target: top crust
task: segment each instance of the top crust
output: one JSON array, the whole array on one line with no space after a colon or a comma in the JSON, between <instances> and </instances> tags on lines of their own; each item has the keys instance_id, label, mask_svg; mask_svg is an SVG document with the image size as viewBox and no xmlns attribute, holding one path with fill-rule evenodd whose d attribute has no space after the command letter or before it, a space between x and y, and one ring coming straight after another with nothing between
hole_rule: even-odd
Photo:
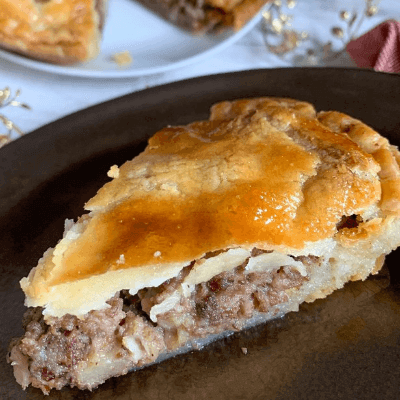
<instances>
[{"instance_id":1,"label":"top crust","mask_svg":"<svg viewBox=\"0 0 400 400\"><path fill-rule=\"evenodd\" d=\"M97 56L100 48L100 43L106 0L0 0L0 47L28 56L50 62L67 65L86 61Z\"/></svg>"},{"instance_id":2,"label":"top crust","mask_svg":"<svg viewBox=\"0 0 400 400\"><path fill-rule=\"evenodd\" d=\"M311 104L288 99L261 98L218 103L212 107L210 119L183 126L165 128L154 135L143 153L120 167L113 166L108 175L114 179L102 187L85 207L90 213L67 225L64 237L54 249L49 249L39 264L21 284L27 296L27 306L45 306L44 314L58 316L68 313L82 315L91 310L107 307L105 301L121 289L130 289L132 295L145 286L156 286L179 273L181 269L210 252L233 249L249 252L253 247L294 255L321 255L327 247L355 245L381 233L394 218L398 218L400 207L398 151L387 140L361 122L336 112L317 113ZM344 216L360 215L363 222L354 229L336 229Z\"/></svg>"}]
</instances>

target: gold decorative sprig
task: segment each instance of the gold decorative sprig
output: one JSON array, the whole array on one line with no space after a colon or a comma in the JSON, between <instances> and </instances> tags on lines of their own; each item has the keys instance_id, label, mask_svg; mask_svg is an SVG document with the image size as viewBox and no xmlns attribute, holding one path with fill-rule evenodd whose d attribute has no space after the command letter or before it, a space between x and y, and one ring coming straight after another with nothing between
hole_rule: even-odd
<instances>
[{"instance_id":1,"label":"gold decorative sprig","mask_svg":"<svg viewBox=\"0 0 400 400\"><path fill-rule=\"evenodd\" d=\"M263 24L264 40L269 51L277 55L282 56L290 52L291 52L299 46L302 40L306 38L307 34L303 32L301 33L291 28L291 23L294 16L284 12L284 5L289 9L293 9L296 5L296 0L286 0L285 5L281 0L274 0L269 6L268 8L263 11Z\"/></svg>"},{"instance_id":2,"label":"gold decorative sprig","mask_svg":"<svg viewBox=\"0 0 400 400\"><path fill-rule=\"evenodd\" d=\"M362 0L363 6L360 12L344 10L339 11L338 16L340 22L331 28L330 32L334 40L341 40L341 47L338 51L333 49L333 40L322 44L317 38L312 40L312 47L307 47L305 56L299 56L298 54L294 57L298 64L307 65L323 64L333 60L342 54L346 49L348 43L357 37L366 18L370 18L378 13L380 0ZM293 15L288 15L284 8L293 9L296 5L295 0L286 0L285 4L282 0L274 0L263 13L263 30L265 43L269 51L281 57L294 54L295 50L310 39L309 34L305 31L299 31L292 28Z\"/></svg>"},{"instance_id":3,"label":"gold decorative sprig","mask_svg":"<svg viewBox=\"0 0 400 400\"><path fill-rule=\"evenodd\" d=\"M339 12L339 19L346 25L344 26L337 25L331 28L331 34L342 42L342 46L341 50L334 52L332 50L332 42L328 42L331 51L323 57L323 61L327 61L338 56L344 52L348 43L355 39L358 35L361 28L366 18L370 18L378 13L380 0L364 0L364 7L360 12L344 10Z\"/></svg>"},{"instance_id":4,"label":"gold decorative sprig","mask_svg":"<svg viewBox=\"0 0 400 400\"><path fill-rule=\"evenodd\" d=\"M12 97L10 87L6 87L6 88L0 91L0 108L5 108L9 106L20 107L29 110L31 109L30 106L17 100L21 93L18 89ZM7 134L0 134L0 147L1 147L10 142L12 133L15 132L20 136L24 134L22 130L12 121L4 115L0 114L0 120L7 130Z\"/></svg>"}]
</instances>

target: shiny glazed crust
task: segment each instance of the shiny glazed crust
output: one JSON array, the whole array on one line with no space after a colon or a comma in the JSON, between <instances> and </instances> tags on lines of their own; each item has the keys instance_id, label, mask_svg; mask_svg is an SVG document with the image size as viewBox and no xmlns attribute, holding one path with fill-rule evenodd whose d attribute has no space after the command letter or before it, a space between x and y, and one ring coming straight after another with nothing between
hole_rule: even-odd
<instances>
[{"instance_id":1,"label":"shiny glazed crust","mask_svg":"<svg viewBox=\"0 0 400 400\"><path fill-rule=\"evenodd\" d=\"M30 57L53 63L67 65L86 61L95 57L99 54L102 27L107 0L21 0L17 1L11 0L0 0L0 47Z\"/></svg>"},{"instance_id":2,"label":"shiny glazed crust","mask_svg":"<svg viewBox=\"0 0 400 400\"><path fill-rule=\"evenodd\" d=\"M376 132L359 121L338 112L316 112L311 104L288 99L261 98L219 103L212 107L210 119L183 126L165 128L153 136L144 152L121 167L113 166L108 175L114 179L105 185L85 206L89 212L75 223L67 222L64 237L54 249L49 249L21 285L26 295L26 305L45 307L43 315L61 317L67 313L82 316L91 310L107 308L106 301L121 289L129 289L132 295L145 287L157 286L169 279L177 276L182 269L212 252L234 249L247 254L254 248L283 255L335 258L341 269L331 273L338 275L316 291L305 294L307 302L325 296L351 279L364 279L382 267L382 257L398 246L400 204L398 150ZM191 283L197 284L210 278L210 270L218 271L219 264L209 264L204 276ZM347 227L342 221L353 217L358 223Z\"/></svg>"}]
</instances>

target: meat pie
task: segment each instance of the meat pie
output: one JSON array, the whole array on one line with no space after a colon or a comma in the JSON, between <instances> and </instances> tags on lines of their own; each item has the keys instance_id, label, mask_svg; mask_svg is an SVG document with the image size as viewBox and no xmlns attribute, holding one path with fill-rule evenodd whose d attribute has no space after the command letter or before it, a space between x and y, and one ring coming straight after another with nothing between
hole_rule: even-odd
<instances>
[{"instance_id":1,"label":"meat pie","mask_svg":"<svg viewBox=\"0 0 400 400\"><path fill-rule=\"evenodd\" d=\"M75 222L67 219L63 237L54 248L47 250L38 264L21 283L29 309L24 319L25 335L12 341L9 356L17 381L25 388L30 384L47 392L67 385L92 390L107 379L189 349L198 343L206 343L222 335L296 311L301 303L323 298L349 281L363 279L379 271L386 255L400 244L400 152L383 137L360 121L338 112L316 112L311 104L295 100L275 98L258 98L219 103L213 106L208 120L164 128L151 138L145 151L120 167L112 166L108 174L112 178L85 206L87 212Z\"/></svg>"}]
</instances>

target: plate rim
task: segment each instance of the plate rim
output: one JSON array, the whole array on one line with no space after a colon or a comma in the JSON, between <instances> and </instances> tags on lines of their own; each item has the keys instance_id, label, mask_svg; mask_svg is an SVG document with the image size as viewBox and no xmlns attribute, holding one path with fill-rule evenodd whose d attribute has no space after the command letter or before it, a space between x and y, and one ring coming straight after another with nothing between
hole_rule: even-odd
<instances>
[{"instance_id":1,"label":"plate rim","mask_svg":"<svg viewBox=\"0 0 400 400\"><path fill-rule=\"evenodd\" d=\"M266 68L259 68L236 71L231 71L180 79L131 92L123 95L88 106L61 117L45 124L24 135L17 138L0 149L0 153L3 149L25 140L33 134L40 135L51 126L70 120L73 120L87 113L93 112L104 109L108 105L115 105L119 103L123 103L129 99L142 96L146 94L150 98L153 92L166 92L192 84L203 84L209 81L217 81L222 79L230 80L231 77L240 77L249 74L268 74L292 72L299 73L305 72L318 74L321 72L345 74L352 73L368 76L379 77L383 79L390 79L397 82L395 83L400 86L400 74L389 73L370 69L363 69L355 67L329 67L312 66L308 67L288 67ZM273 95L269 97L277 97Z\"/></svg>"},{"instance_id":2,"label":"plate rim","mask_svg":"<svg viewBox=\"0 0 400 400\"><path fill-rule=\"evenodd\" d=\"M153 92L166 92L192 84L204 84L205 82L219 80L223 78L228 80L232 77L240 77L249 74L269 74L291 72L314 72L317 74L323 71L329 73L334 73L338 72L339 74L354 73L368 76L381 77L384 79L391 79L400 85L400 74L395 74L372 70L373 69L362 69L355 67L318 67L312 66L310 67L291 67L263 68L219 73L182 79L138 90L98 103L94 104L61 117L45 124L24 135L17 138L1 148L0 149L0 154L3 154L4 149L9 149L27 140L41 136L46 135L52 138L53 134L48 131L50 127L67 122L69 123L76 119L81 117L88 113L92 113L105 108L109 105L117 105L124 102L129 99L137 97L141 97L146 94L150 98ZM277 97L273 95L269 97Z\"/></svg>"}]
</instances>

